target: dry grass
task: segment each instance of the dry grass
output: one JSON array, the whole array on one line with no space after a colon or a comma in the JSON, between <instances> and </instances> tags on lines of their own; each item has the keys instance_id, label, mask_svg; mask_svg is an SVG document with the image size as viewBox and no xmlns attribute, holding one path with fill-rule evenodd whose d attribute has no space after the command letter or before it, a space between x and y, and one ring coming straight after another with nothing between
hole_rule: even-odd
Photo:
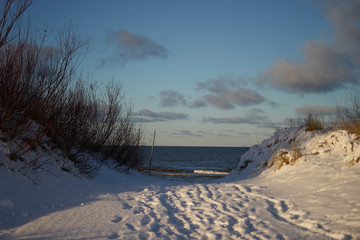
<instances>
[{"instance_id":1,"label":"dry grass","mask_svg":"<svg viewBox=\"0 0 360 240\"><path fill-rule=\"evenodd\" d=\"M315 117L311 114L309 114L307 118L305 118L304 124L306 127L306 131L311 131L322 130L324 129L324 125L320 119L319 117Z\"/></svg>"},{"instance_id":2,"label":"dry grass","mask_svg":"<svg viewBox=\"0 0 360 240\"><path fill-rule=\"evenodd\" d=\"M302 154L300 150L300 146L295 142L293 145L292 150L293 156L296 160L300 158L301 156L302 158Z\"/></svg>"},{"instance_id":3,"label":"dry grass","mask_svg":"<svg viewBox=\"0 0 360 240\"><path fill-rule=\"evenodd\" d=\"M329 123L325 123L324 117L322 116L310 114L306 117L290 118L289 118L284 121L291 127L300 127L298 126L305 127L306 132L307 131L311 131L322 130L325 128L325 125L329 126Z\"/></svg>"},{"instance_id":4,"label":"dry grass","mask_svg":"<svg viewBox=\"0 0 360 240\"><path fill-rule=\"evenodd\" d=\"M337 125L339 125L339 129L345 130L349 132L350 133L356 134L360 136L360 122L356 122L349 121L345 122L342 122Z\"/></svg>"},{"instance_id":5,"label":"dry grass","mask_svg":"<svg viewBox=\"0 0 360 240\"><path fill-rule=\"evenodd\" d=\"M344 107L338 106L338 110L336 122L335 120L334 124L335 128L348 131L348 132L356 134L360 136L360 92L358 89L354 89L350 91L349 91L346 97L347 102Z\"/></svg>"},{"instance_id":6,"label":"dry grass","mask_svg":"<svg viewBox=\"0 0 360 240\"><path fill-rule=\"evenodd\" d=\"M282 150L284 151L277 152L273 155L268 164L268 168L274 167L276 171L277 170L278 170L283 166L291 164L292 165L295 163L289 155L289 153L290 152Z\"/></svg>"},{"instance_id":7,"label":"dry grass","mask_svg":"<svg viewBox=\"0 0 360 240\"><path fill-rule=\"evenodd\" d=\"M290 150L282 149L274 153L268 163L268 168L274 167L275 169L275 171L286 165L294 165L297 161L299 159L302 157L302 152L301 154L300 147L296 144L294 144L292 150Z\"/></svg>"}]
</instances>

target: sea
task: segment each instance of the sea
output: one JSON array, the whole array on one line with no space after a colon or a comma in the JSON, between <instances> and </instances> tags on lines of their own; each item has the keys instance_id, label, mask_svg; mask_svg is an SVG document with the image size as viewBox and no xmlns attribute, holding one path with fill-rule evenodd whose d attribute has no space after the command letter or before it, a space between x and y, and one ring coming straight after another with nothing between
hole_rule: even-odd
<instances>
[{"instance_id":1,"label":"sea","mask_svg":"<svg viewBox=\"0 0 360 240\"><path fill-rule=\"evenodd\" d=\"M202 182L217 178L223 177L236 168L241 156L250 149L247 147L196 147L192 146L188 147L184 146L154 146L152 157L151 156L151 147L146 147L146 158L143 164L143 171L153 176L175 180L183 180L193 182Z\"/></svg>"}]
</instances>

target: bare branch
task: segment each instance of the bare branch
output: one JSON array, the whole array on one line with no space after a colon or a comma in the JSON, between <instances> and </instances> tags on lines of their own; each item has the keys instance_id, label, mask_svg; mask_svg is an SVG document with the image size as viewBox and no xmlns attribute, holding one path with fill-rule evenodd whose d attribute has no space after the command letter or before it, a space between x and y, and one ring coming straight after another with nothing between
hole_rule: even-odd
<instances>
[{"instance_id":1,"label":"bare branch","mask_svg":"<svg viewBox=\"0 0 360 240\"><path fill-rule=\"evenodd\" d=\"M4 0L6 1L1 4L2 5L0 22L0 48L11 41L17 37L15 36L11 36L17 30L16 26L20 26L20 20L23 15L28 8L33 4L34 0Z\"/></svg>"}]
</instances>

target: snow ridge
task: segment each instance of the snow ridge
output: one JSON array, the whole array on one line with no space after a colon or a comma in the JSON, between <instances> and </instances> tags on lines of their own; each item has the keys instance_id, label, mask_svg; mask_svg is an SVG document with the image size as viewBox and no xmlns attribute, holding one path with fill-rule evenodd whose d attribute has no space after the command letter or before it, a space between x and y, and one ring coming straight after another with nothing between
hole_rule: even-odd
<instances>
[{"instance_id":1,"label":"snow ridge","mask_svg":"<svg viewBox=\"0 0 360 240\"><path fill-rule=\"evenodd\" d=\"M301 155L298 160L299 162L309 160L311 156L316 156L319 158L336 156L339 158L343 159L344 164L340 168L351 167L360 162L360 139L358 135L349 133L343 130L333 131L307 131L302 127L298 127L296 128L286 128L277 130L271 138L264 140L261 144L253 146L249 151L242 156L237 167L236 171L245 178L258 176L266 171L271 160L275 157L286 154L288 155L290 159L294 159L294 151L299 151ZM296 160L291 163L295 164Z\"/></svg>"}]
</instances>

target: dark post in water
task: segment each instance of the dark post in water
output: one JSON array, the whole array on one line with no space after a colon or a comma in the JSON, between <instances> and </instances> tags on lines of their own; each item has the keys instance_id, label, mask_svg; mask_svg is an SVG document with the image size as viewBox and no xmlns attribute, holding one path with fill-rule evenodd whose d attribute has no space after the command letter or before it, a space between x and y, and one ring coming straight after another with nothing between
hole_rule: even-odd
<instances>
[{"instance_id":1,"label":"dark post in water","mask_svg":"<svg viewBox=\"0 0 360 240\"><path fill-rule=\"evenodd\" d=\"M152 146L150 160L148 172L149 176L150 174L152 162L153 153L154 145L155 140L156 130L154 130L154 133Z\"/></svg>"}]
</instances>

